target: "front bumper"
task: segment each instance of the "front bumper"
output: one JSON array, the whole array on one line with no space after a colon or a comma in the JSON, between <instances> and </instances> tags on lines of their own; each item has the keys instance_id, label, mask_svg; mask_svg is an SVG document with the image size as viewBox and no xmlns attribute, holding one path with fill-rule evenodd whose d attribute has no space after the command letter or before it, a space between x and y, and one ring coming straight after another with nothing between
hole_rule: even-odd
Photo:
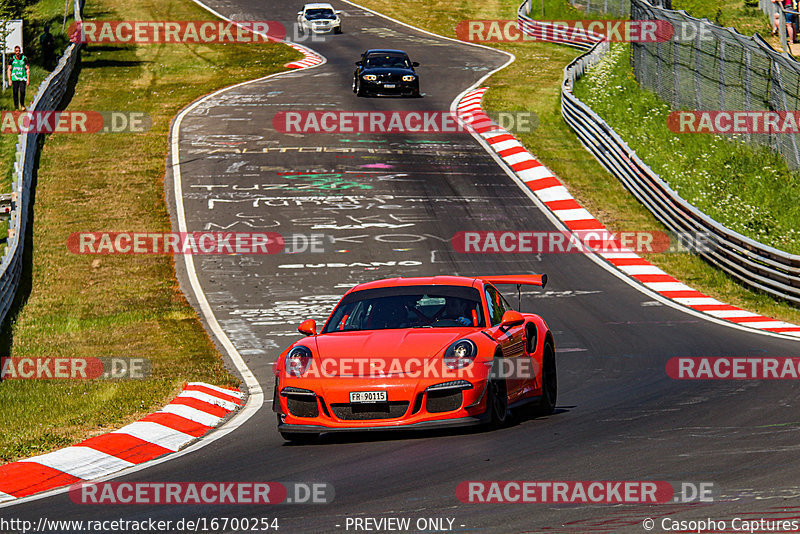
<instances>
[{"instance_id":1,"label":"front bumper","mask_svg":"<svg viewBox=\"0 0 800 534\"><path fill-rule=\"evenodd\" d=\"M478 416L473 416L451 419L428 421L406 424L395 426L376 426L342 427L333 428L325 426L279 423L278 428L279 432L286 433L312 433L335 432L358 432L360 431L369 432L393 430L403 430L407 431L436 429L445 428L455 428L479 425L487 423L491 416L486 409L484 413Z\"/></svg>"},{"instance_id":2,"label":"front bumper","mask_svg":"<svg viewBox=\"0 0 800 534\"><path fill-rule=\"evenodd\" d=\"M324 33L329 33L333 31L341 28L341 20L339 22L321 25L322 24L316 24L304 23L303 28L308 31L319 34Z\"/></svg>"},{"instance_id":3,"label":"front bumper","mask_svg":"<svg viewBox=\"0 0 800 534\"><path fill-rule=\"evenodd\" d=\"M279 431L284 432L310 432L365 431L463 426L483 423L487 414L486 387L486 378L466 380L460 379L427 379L411 383L394 380L380 381L356 378L338 379L334 384L329 380L307 380L283 375L276 388L272 407L279 415ZM350 393L354 391L387 391L387 401L372 403L350 403Z\"/></svg>"},{"instance_id":4,"label":"front bumper","mask_svg":"<svg viewBox=\"0 0 800 534\"><path fill-rule=\"evenodd\" d=\"M370 94L401 95L414 95L419 93L419 84L418 80L412 82L396 81L367 81L362 78L361 82L362 86L362 90ZM390 87L386 87L387 83Z\"/></svg>"}]
</instances>

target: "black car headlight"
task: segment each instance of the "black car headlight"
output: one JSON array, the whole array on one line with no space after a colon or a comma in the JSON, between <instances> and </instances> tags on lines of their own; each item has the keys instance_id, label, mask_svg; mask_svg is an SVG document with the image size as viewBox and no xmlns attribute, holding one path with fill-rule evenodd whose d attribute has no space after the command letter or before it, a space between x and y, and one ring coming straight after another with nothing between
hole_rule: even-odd
<instances>
[{"instance_id":1,"label":"black car headlight","mask_svg":"<svg viewBox=\"0 0 800 534\"><path fill-rule=\"evenodd\" d=\"M285 357L285 368L288 375L293 376L301 376L308 370L313 358L311 351L306 346L298 345L290 350Z\"/></svg>"},{"instance_id":2,"label":"black car headlight","mask_svg":"<svg viewBox=\"0 0 800 534\"><path fill-rule=\"evenodd\" d=\"M461 339L450 345L445 351L444 360L445 365L452 369L460 369L469 366L474 360L477 355L477 347L474 342L468 339Z\"/></svg>"},{"instance_id":3,"label":"black car headlight","mask_svg":"<svg viewBox=\"0 0 800 534\"><path fill-rule=\"evenodd\" d=\"M415 80L416 78L415 76L411 75L406 75L402 77L402 81L407 82L411 82Z\"/></svg>"},{"instance_id":4,"label":"black car headlight","mask_svg":"<svg viewBox=\"0 0 800 534\"><path fill-rule=\"evenodd\" d=\"M363 76L363 79L366 81L373 81L377 80L377 76L372 74L367 74Z\"/></svg>"}]
</instances>

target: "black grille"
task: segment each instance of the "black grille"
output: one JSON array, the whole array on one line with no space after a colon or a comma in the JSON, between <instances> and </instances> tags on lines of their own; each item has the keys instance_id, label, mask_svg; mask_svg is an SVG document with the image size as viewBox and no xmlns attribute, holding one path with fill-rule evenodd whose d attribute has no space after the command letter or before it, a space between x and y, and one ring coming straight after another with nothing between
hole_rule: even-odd
<instances>
[{"instance_id":1,"label":"black grille","mask_svg":"<svg viewBox=\"0 0 800 534\"><path fill-rule=\"evenodd\" d=\"M398 82L402 81L402 74L388 73L384 74L380 74L376 76L379 81L390 82Z\"/></svg>"},{"instance_id":2,"label":"black grille","mask_svg":"<svg viewBox=\"0 0 800 534\"><path fill-rule=\"evenodd\" d=\"M446 390L438 391L434 390L427 392L426 409L429 413L437 413L450 411L458 409L462 403L462 394L461 390Z\"/></svg>"},{"instance_id":3,"label":"black grille","mask_svg":"<svg viewBox=\"0 0 800 534\"><path fill-rule=\"evenodd\" d=\"M288 408L291 414L292 415L298 417L318 417L319 413L319 410L316 397L307 396L297 397L287 396L287 400Z\"/></svg>"},{"instance_id":4,"label":"black grille","mask_svg":"<svg viewBox=\"0 0 800 534\"><path fill-rule=\"evenodd\" d=\"M392 401L382 403L358 404L342 403L330 405L335 416L344 420L360 420L383 419L390 419L402 417L407 411L410 403L406 401Z\"/></svg>"}]
</instances>

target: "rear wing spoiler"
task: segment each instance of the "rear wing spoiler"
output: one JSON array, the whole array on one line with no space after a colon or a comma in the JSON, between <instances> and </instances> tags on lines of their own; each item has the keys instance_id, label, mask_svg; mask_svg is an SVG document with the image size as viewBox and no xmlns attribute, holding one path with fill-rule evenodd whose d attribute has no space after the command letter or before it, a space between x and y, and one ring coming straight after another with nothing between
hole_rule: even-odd
<instances>
[{"instance_id":1,"label":"rear wing spoiler","mask_svg":"<svg viewBox=\"0 0 800 534\"><path fill-rule=\"evenodd\" d=\"M525 285L532 285L544 288L547 282L547 274L539 274L537 275L506 275L484 276L478 276L476 278L492 284Z\"/></svg>"}]
</instances>

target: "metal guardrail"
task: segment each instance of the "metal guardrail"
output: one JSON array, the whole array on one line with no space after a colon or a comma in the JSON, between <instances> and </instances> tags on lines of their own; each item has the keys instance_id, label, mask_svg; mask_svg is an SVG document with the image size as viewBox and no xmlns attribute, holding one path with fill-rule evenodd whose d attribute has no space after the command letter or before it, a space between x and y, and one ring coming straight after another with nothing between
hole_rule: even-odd
<instances>
[{"instance_id":1,"label":"metal guardrail","mask_svg":"<svg viewBox=\"0 0 800 534\"><path fill-rule=\"evenodd\" d=\"M628 190L666 226L673 232L703 233L708 238L707 246L698 249L697 253L713 264L750 286L800 305L800 255L789 254L746 237L719 224L686 201L645 164L605 121L572 93L573 84L592 66L600 61L610 48L609 41L600 40L565 67L561 91L562 115L584 145L606 169L618 178ZM518 17L521 32L536 25L547 24L528 18L528 1L519 6ZM573 43L576 48L586 49L585 43Z\"/></svg>"},{"instance_id":2,"label":"metal guardrail","mask_svg":"<svg viewBox=\"0 0 800 534\"><path fill-rule=\"evenodd\" d=\"M5 250L0 262L0 322L4 321L16 296L22 270L23 247L30 203L31 190L40 133L20 133L16 150L12 187L7 214L9 218L8 227L8 237ZM55 68L40 85L28 110L34 112L55 110L62 101L79 54L81 43L70 43ZM80 22L83 0L74 0L74 19ZM0 201L0 211L6 211L4 202Z\"/></svg>"}]
</instances>

